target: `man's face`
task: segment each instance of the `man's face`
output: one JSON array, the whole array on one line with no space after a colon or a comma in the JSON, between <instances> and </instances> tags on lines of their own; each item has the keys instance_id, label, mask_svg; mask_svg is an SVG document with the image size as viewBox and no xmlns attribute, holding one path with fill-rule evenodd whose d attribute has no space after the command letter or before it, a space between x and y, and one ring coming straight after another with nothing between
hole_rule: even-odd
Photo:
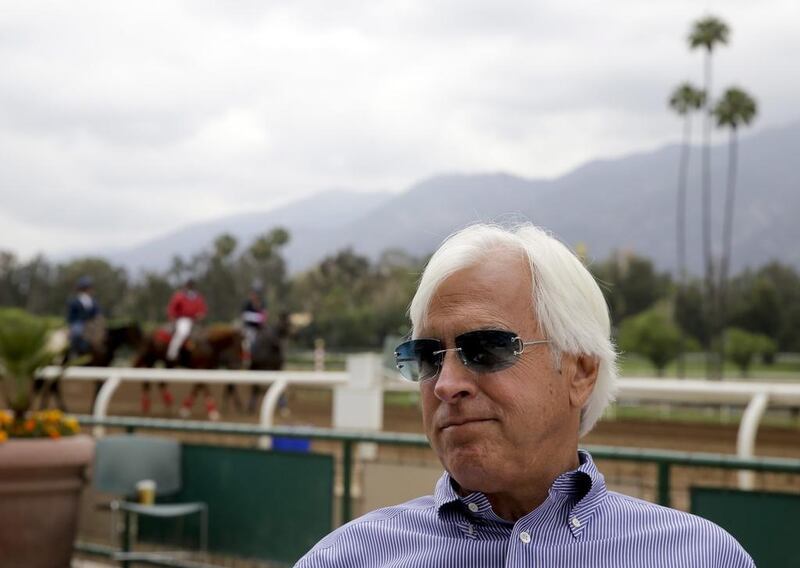
<instances>
[{"instance_id":1,"label":"man's face","mask_svg":"<svg viewBox=\"0 0 800 568\"><path fill-rule=\"evenodd\" d=\"M549 344L525 346L525 351L511 368L488 374L475 374L463 365L456 352L448 352L438 377L421 382L422 411L427 436L445 468L465 490L498 493L514 490L529 482L540 471L549 471L554 461L564 458L566 448L574 460L581 401L586 397L577 397L570 379L575 371L575 358L565 357L561 373L554 367ZM515 332L525 341L544 339L534 317L530 271L523 256L509 251L496 251L489 255L478 265L453 274L441 284L434 295L417 337L441 339L447 349L454 347L454 338L460 334L477 329L501 329Z\"/></svg>"}]
</instances>

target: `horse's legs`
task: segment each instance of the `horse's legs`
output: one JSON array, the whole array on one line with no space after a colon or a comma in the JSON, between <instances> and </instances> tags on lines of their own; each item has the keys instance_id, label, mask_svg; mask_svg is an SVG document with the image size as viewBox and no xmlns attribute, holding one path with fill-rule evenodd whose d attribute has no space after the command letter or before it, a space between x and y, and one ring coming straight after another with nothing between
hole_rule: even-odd
<instances>
[{"instance_id":1,"label":"horse's legs","mask_svg":"<svg viewBox=\"0 0 800 568\"><path fill-rule=\"evenodd\" d=\"M149 414L151 407L151 400L150 396L151 384L149 381L142 382L141 397L141 408L142 414Z\"/></svg>"},{"instance_id":2,"label":"horse's legs","mask_svg":"<svg viewBox=\"0 0 800 568\"><path fill-rule=\"evenodd\" d=\"M263 386L256 384L252 384L250 398L248 402L248 414L255 414L257 410L259 400L263 392Z\"/></svg>"},{"instance_id":3,"label":"horse's legs","mask_svg":"<svg viewBox=\"0 0 800 568\"><path fill-rule=\"evenodd\" d=\"M34 397L35 399L37 389L42 391L40 401L40 410L46 409L49 405L51 394L56 399L56 407L63 412L67 412L67 408L62 395L60 385L61 379L59 377L48 383L46 379L42 379L40 385L34 387Z\"/></svg>"},{"instance_id":4,"label":"horse's legs","mask_svg":"<svg viewBox=\"0 0 800 568\"><path fill-rule=\"evenodd\" d=\"M236 385L232 383L227 383L223 392L222 407L227 413L229 400L230 402L231 398L238 413L243 413L244 407L238 392Z\"/></svg>"},{"instance_id":5,"label":"horse's legs","mask_svg":"<svg viewBox=\"0 0 800 568\"><path fill-rule=\"evenodd\" d=\"M49 388L45 390L46 380L38 377L34 379L32 395L31 394L32 406L37 397L39 397L39 409L44 411L46 403L49 401Z\"/></svg>"},{"instance_id":6,"label":"horse's legs","mask_svg":"<svg viewBox=\"0 0 800 568\"><path fill-rule=\"evenodd\" d=\"M166 382L163 381L158 383L159 391L161 395L162 402L166 410L171 413L174 402L174 397L168 387Z\"/></svg>"},{"instance_id":7,"label":"horse's legs","mask_svg":"<svg viewBox=\"0 0 800 568\"><path fill-rule=\"evenodd\" d=\"M202 389L204 396L204 402L209 420L215 421L219 420L221 416L214 399L208 386L204 383L199 383L197 386L198 392Z\"/></svg>"},{"instance_id":8,"label":"horse's legs","mask_svg":"<svg viewBox=\"0 0 800 568\"><path fill-rule=\"evenodd\" d=\"M180 416L184 418L190 417L194 404L196 398L198 394L205 386L200 383L195 383L192 388L191 392L184 400L179 411Z\"/></svg>"}]
</instances>

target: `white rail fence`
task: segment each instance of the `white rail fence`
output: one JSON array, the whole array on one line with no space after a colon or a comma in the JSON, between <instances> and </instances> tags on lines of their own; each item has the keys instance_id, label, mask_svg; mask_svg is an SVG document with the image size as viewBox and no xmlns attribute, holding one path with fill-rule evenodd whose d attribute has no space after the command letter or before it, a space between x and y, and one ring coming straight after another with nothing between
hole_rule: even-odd
<instances>
[{"instance_id":1,"label":"white rail fence","mask_svg":"<svg viewBox=\"0 0 800 568\"><path fill-rule=\"evenodd\" d=\"M333 428L380 431L383 425L383 391L416 391L418 386L401 379L398 374L383 367L381 357L374 354L358 354L347 357L346 371L271 371L215 370L73 367L66 369L63 380L104 380L93 409L95 418L105 418L112 395L122 382L163 381L173 383L209 383L258 384L268 387L260 408L260 425L272 427L278 400L289 384L333 388ZM754 457L757 432L764 413L771 406L800 407L800 383L774 383L758 381L712 382L701 380L684 380L629 377L619 379L617 401L678 402L715 405L741 405L745 408L737 433L737 456L745 458ZM740 472L740 488L749 489L753 487L753 472ZM62 371L59 367L46 367L41 374L42 378L53 379ZM103 436L103 427L95 427L95 435ZM261 446L269 447L269 439L264 439Z\"/></svg>"}]
</instances>

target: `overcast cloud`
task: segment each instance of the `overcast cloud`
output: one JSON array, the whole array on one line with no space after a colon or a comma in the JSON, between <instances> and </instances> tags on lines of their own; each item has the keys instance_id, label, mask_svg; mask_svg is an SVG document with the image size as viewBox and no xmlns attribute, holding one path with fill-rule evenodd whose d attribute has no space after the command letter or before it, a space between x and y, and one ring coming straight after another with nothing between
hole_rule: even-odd
<instances>
[{"instance_id":1,"label":"overcast cloud","mask_svg":"<svg viewBox=\"0 0 800 568\"><path fill-rule=\"evenodd\" d=\"M711 11L732 27L731 44L716 54L715 86L741 85L756 96L761 107L756 129L799 120L800 80L795 61L800 52L800 3L795 0L717 2L608 0L601 2L419 1L280 1L41 2L1 0L0 15L0 247L25 255L130 245L187 223L235 212L261 210L329 188L397 191L428 175L445 172L505 171L531 177L556 177L587 160L645 150L677 139L681 125L664 107L672 86L686 78L701 84L702 55L688 52L685 41L691 22Z\"/></svg>"}]
</instances>

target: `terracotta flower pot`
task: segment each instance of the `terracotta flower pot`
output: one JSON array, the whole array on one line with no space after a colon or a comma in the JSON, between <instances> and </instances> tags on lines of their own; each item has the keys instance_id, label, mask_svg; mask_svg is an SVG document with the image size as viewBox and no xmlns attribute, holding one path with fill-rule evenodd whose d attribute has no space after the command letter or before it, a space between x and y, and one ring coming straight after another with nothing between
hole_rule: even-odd
<instances>
[{"instance_id":1,"label":"terracotta flower pot","mask_svg":"<svg viewBox=\"0 0 800 568\"><path fill-rule=\"evenodd\" d=\"M69 567L77 528L80 494L86 479L86 469L94 455L94 440L86 434L55 439L10 439L0 444L0 565L12 567L39 568L62 568Z\"/></svg>"}]
</instances>

